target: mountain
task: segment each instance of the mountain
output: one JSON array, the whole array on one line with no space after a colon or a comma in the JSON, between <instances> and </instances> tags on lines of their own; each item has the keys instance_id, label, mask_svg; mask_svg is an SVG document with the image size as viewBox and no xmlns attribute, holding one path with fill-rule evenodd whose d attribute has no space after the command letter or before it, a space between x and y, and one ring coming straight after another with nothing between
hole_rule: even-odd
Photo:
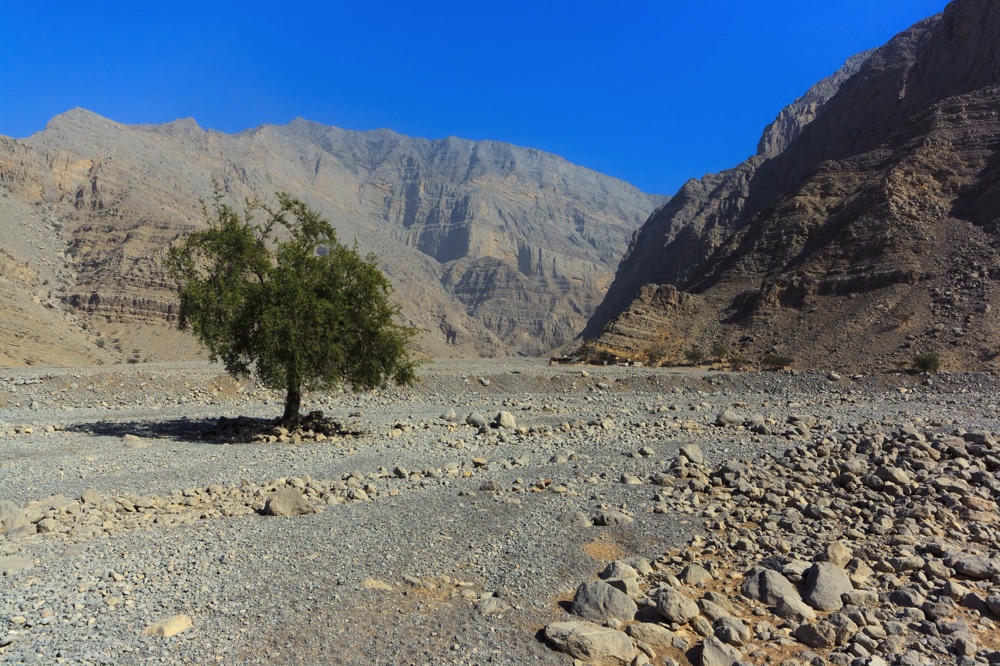
<instances>
[{"instance_id":1,"label":"mountain","mask_svg":"<svg viewBox=\"0 0 1000 666\"><path fill-rule=\"evenodd\" d=\"M772 351L794 357L801 366L881 369L907 365L917 351L938 353L946 369L992 368L1000 346L995 310L998 304L1000 189L1000 5L986 0L956 0L940 15L922 21L878 49L855 59L783 112L764 133L758 153L732 170L687 183L667 205L653 214L633 239L609 291L582 335L594 347L633 356L655 346L674 360L691 344L707 349L720 345L752 360Z\"/></svg>"},{"instance_id":2,"label":"mountain","mask_svg":"<svg viewBox=\"0 0 1000 666\"><path fill-rule=\"evenodd\" d=\"M19 301L1 305L26 323L44 315L59 321L28 326L37 332L59 330L60 340L34 339L31 351L11 352L5 363L90 362L130 356L146 359L190 358L199 352L189 336L174 331L177 286L164 276L160 263L166 246L204 224L200 200L210 197L214 178L235 206L254 196L273 203L275 192L288 191L324 214L337 228L341 239L377 254L410 323L425 329L418 342L423 351L436 356L541 354L574 338L594 311L630 238L650 212L666 200L541 151L490 141L412 139L387 130L349 131L298 119L284 126L267 125L232 135L200 128L191 118L160 125L122 125L79 108L53 118L44 130L22 141L0 137L0 278L11 283ZM15 340L17 332L0 329L0 341Z\"/></svg>"}]
</instances>

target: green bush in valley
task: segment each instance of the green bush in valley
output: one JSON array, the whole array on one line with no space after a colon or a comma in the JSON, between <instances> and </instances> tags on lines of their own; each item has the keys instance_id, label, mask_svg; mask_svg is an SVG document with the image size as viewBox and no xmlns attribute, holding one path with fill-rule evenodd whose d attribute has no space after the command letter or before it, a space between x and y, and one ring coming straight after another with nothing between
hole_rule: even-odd
<instances>
[{"instance_id":1,"label":"green bush in valley","mask_svg":"<svg viewBox=\"0 0 1000 666\"><path fill-rule=\"evenodd\" d=\"M782 369L794 364L794 360L791 356L776 354L768 354L763 357L761 361L763 366L772 369Z\"/></svg>"},{"instance_id":2,"label":"green bush in valley","mask_svg":"<svg viewBox=\"0 0 1000 666\"><path fill-rule=\"evenodd\" d=\"M683 353L688 362L694 365L699 365L705 360L705 352L699 346L692 346Z\"/></svg>"},{"instance_id":3,"label":"green bush in valley","mask_svg":"<svg viewBox=\"0 0 1000 666\"><path fill-rule=\"evenodd\" d=\"M939 371L940 365L939 357L933 353L923 352L925 353L919 353L914 356L912 364L914 368L921 372L935 373Z\"/></svg>"},{"instance_id":4,"label":"green bush in valley","mask_svg":"<svg viewBox=\"0 0 1000 666\"><path fill-rule=\"evenodd\" d=\"M166 263L171 275L181 283L179 329L190 328L214 361L221 361L233 377L255 376L264 386L286 392L282 422L291 423L298 421L303 389L324 390L345 384L356 391L384 386L389 380L407 386L415 381L415 362L409 358L408 345L417 329L395 323L401 308L391 300L391 287L372 254L362 258L357 249L340 243L332 225L302 202L286 194L278 194L279 207L275 210L251 201L242 217L222 201L222 194L216 184L213 214L203 205L208 228L192 234L170 250ZM264 211L263 223L254 222L253 213Z\"/></svg>"},{"instance_id":5,"label":"green bush in valley","mask_svg":"<svg viewBox=\"0 0 1000 666\"><path fill-rule=\"evenodd\" d=\"M732 355L727 358L727 362L732 370L737 371L741 371L750 366L749 360L742 356L736 355Z\"/></svg>"},{"instance_id":6,"label":"green bush in valley","mask_svg":"<svg viewBox=\"0 0 1000 666\"><path fill-rule=\"evenodd\" d=\"M712 358L718 362L722 362L729 355L729 351L726 345L722 343L716 343L713 347L711 353Z\"/></svg>"}]
</instances>

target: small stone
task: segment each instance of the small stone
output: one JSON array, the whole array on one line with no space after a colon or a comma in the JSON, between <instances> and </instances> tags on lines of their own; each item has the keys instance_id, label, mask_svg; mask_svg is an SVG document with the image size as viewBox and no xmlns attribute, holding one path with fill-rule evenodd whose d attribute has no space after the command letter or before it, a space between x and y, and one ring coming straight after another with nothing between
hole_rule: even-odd
<instances>
[{"instance_id":1,"label":"small stone","mask_svg":"<svg viewBox=\"0 0 1000 666\"><path fill-rule=\"evenodd\" d=\"M159 621L148 627L142 632L147 635L169 638L176 635L194 626L191 616L180 614Z\"/></svg>"},{"instance_id":2,"label":"small stone","mask_svg":"<svg viewBox=\"0 0 1000 666\"><path fill-rule=\"evenodd\" d=\"M377 579L367 578L362 583L362 587L366 589L385 591L390 591L394 589L392 585L383 581Z\"/></svg>"},{"instance_id":3,"label":"small stone","mask_svg":"<svg viewBox=\"0 0 1000 666\"><path fill-rule=\"evenodd\" d=\"M679 454L687 458L691 463L699 465L704 464L704 455L700 446L696 444L687 444L679 448Z\"/></svg>"},{"instance_id":4,"label":"small stone","mask_svg":"<svg viewBox=\"0 0 1000 666\"><path fill-rule=\"evenodd\" d=\"M495 423L497 427L510 430L516 429L516 421L512 413L508 411L500 411L495 418Z\"/></svg>"},{"instance_id":5,"label":"small stone","mask_svg":"<svg viewBox=\"0 0 1000 666\"><path fill-rule=\"evenodd\" d=\"M593 523L598 526L607 526L626 525L634 522L634 518L620 511L612 509L605 509L598 512L594 518Z\"/></svg>"},{"instance_id":6,"label":"small stone","mask_svg":"<svg viewBox=\"0 0 1000 666\"><path fill-rule=\"evenodd\" d=\"M466 418L466 424L479 428L485 427L488 423L487 419L483 415L478 412L472 411Z\"/></svg>"},{"instance_id":7,"label":"small stone","mask_svg":"<svg viewBox=\"0 0 1000 666\"><path fill-rule=\"evenodd\" d=\"M822 622L815 624L800 624L795 631L795 638L800 642L814 649L827 649L836 646L836 634L834 628L827 623Z\"/></svg>"}]
</instances>

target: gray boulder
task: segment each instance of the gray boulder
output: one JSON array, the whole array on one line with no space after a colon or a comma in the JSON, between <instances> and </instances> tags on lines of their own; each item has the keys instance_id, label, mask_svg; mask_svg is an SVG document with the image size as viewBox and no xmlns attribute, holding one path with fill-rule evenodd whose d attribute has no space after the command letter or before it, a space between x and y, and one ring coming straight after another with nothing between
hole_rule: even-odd
<instances>
[{"instance_id":1,"label":"gray boulder","mask_svg":"<svg viewBox=\"0 0 1000 666\"><path fill-rule=\"evenodd\" d=\"M741 660L742 654L736 649L713 635L708 637L703 643L701 653L701 666L732 666Z\"/></svg>"},{"instance_id":2,"label":"gray boulder","mask_svg":"<svg viewBox=\"0 0 1000 666\"><path fill-rule=\"evenodd\" d=\"M585 621L569 621L549 624L544 631L545 637L556 649L584 662L598 666L625 666L632 663L637 654L637 650L628 636L621 632Z\"/></svg>"},{"instance_id":3,"label":"gray boulder","mask_svg":"<svg viewBox=\"0 0 1000 666\"><path fill-rule=\"evenodd\" d=\"M667 621L681 625L687 623L699 615L699 609L697 603L673 588L663 588L657 598L657 608L659 612Z\"/></svg>"},{"instance_id":4,"label":"gray boulder","mask_svg":"<svg viewBox=\"0 0 1000 666\"><path fill-rule=\"evenodd\" d=\"M466 424L479 428L485 427L488 423L488 421L483 415L478 412L472 411L466 418Z\"/></svg>"},{"instance_id":5,"label":"gray boulder","mask_svg":"<svg viewBox=\"0 0 1000 666\"><path fill-rule=\"evenodd\" d=\"M577 589L571 609L572 613L588 620L603 621L613 619L628 621L634 618L638 610L636 603L620 590L603 581L583 582Z\"/></svg>"},{"instance_id":6,"label":"gray boulder","mask_svg":"<svg viewBox=\"0 0 1000 666\"><path fill-rule=\"evenodd\" d=\"M842 595L855 591L846 571L829 562L817 562L806 573L804 601L813 608L822 611L837 611L843 607Z\"/></svg>"}]
</instances>

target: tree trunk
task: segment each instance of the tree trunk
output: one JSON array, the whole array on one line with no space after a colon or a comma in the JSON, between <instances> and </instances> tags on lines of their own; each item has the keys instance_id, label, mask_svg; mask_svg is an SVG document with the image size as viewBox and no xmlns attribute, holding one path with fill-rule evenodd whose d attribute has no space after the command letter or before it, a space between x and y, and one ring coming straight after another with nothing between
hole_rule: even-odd
<instances>
[{"instance_id":1,"label":"tree trunk","mask_svg":"<svg viewBox=\"0 0 1000 666\"><path fill-rule=\"evenodd\" d=\"M282 424L292 424L298 420L301 403L301 383L295 379L290 377L288 381L284 413L282 420Z\"/></svg>"}]
</instances>

